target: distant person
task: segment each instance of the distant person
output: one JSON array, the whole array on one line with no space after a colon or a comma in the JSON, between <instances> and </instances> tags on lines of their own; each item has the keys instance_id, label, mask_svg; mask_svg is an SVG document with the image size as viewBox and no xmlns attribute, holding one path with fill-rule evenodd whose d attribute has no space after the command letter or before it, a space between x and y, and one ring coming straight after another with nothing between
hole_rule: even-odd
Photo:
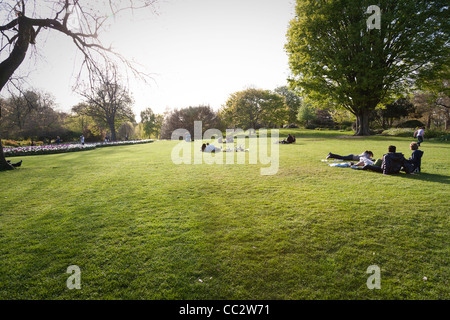
<instances>
[{"instance_id":1,"label":"distant person","mask_svg":"<svg viewBox=\"0 0 450 320\"><path fill-rule=\"evenodd\" d=\"M20 167L22 163L22 159L20 162L15 163L11 163L10 160L7 160L7 164L8 163L13 167Z\"/></svg>"},{"instance_id":2,"label":"distant person","mask_svg":"<svg viewBox=\"0 0 450 320\"><path fill-rule=\"evenodd\" d=\"M369 159L373 157L373 152L366 150L366 151L359 155L349 154L351 155L343 156L339 155L331 153L331 152L327 155L326 159L336 159L348 161L362 161L361 158L367 158Z\"/></svg>"},{"instance_id":3,"label":"distant person","mask_svg":"<svg viewBox=\"0 0 450 320\"><path fill-rule=\"evenodd\" d=\"M411 173L412 169L410 164L406 160L403 154L396 152L396 147L391 144L388 148L388 153L383 156L383 161L381 167L383 174L387 175L392 174L397 174L402 170L409 174Z\"/></svg>"},{"instance_id":4,"label":"distant person","mask_svg":"<svg viewBox=\"0 0 450 320\"><path fill-rule=\"evenodd\" d=\"M413 150L411 157L409 159L405 160L412 166L411 171L414 172L420 173L421 169L421 159L423 155L424 152L420 150L418 150L418 143L414 142L413 141L410 145L410 149Z\"/></svg>"},{"instance_id":5,"label":"distant person","mask_svg":"<svg viewBox=\"0 0 450 320\"><path fill-rule=\"evenodd\" d=\"M418 145L419 147L422 142L423 142L424 138L424 133L425 127L418 127L420 128L415 131L413 136L416 137L417 137L418 141Z\"/></svg>"},{"instance_id":6,"label":"distant person","mask_svg":"<svg viewBox=\"0 0 450 320\"><path fill-rule=\"evenodd\" d=\"M290 144L296 142L296 140L295 136L293 136L290 134L287 135L289 136L285 139L278 142L284 144Z\"/></svg>"},{"instance_id":7,"label":"distant person","mask_svg":"<svg viewBox=\"0 0 450 320\"><path fill-rule=\"evenodd\" d=\"M201 148L202 153L203 152L206 152L213 153L221 151L221 148L217 148L213 145L208 143L207 144L203 144Z\"/></svg>"},{"instance_id":8,"label":"distant person","mask_svg":"<svg viewBox=\"0 0 450 320\"><path fill-rule=\"evenodd\" d=\"M83 146L85 142L85 137L82 135L80 137L80 141Z\"/></svg>"},{"instance_id":9,"label":"distant person","mask_svg":"<svg viewBox=\"0 0 450 320\"><path fill-rule=\"evenodd\" d=\"M57 146L60 142L60 138L61 137L57 136L56 142Z\"/></svg>"}]
</instances>

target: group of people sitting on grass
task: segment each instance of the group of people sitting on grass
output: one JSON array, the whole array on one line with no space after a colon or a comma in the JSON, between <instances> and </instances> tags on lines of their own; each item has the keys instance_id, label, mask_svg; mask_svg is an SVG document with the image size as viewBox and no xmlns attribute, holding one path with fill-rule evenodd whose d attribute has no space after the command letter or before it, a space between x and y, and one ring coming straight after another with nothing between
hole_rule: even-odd
<instances>
[{"instance_id":1,"label":"group of people sitting on grass","mask_svg":"<svg viewBox=\"0 0 450 320\"><path fill-rule=\"evenodd\" d=\"M409 147L413 151L410 158L406 159L402 153L396 152L396 147L392 145L388 147L388 153L384 155L381 159L373 159L373 152L367 151L359 155L355 155L351 154L346 156L337 155L332 153L327 154L327 159L336 159L348 161L352 161L347 166L356 169L369 170L386 174L395 174L403 171L407 174L419 173L421 170L421 159L424 152L418 149L418 143L412 142Z\"/></svg>"}]
</instances>

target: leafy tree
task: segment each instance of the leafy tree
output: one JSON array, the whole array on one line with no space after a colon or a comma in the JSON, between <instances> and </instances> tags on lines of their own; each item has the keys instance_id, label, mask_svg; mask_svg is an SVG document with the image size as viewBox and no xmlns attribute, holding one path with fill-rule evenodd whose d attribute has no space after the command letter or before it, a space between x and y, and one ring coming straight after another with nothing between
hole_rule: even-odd
<instances>
[{"instance_id":1,"label":"leafy tree","mask_svg":"<svg viewBox=\"0 0 450 320\"><path fill-rule=\"evenodd\" d=\"M222 125L217 113L212 110L210 106L198 106L196 107L192 107L184 108L179 110L175 110L167 115L161 128L161 139L171 139L172 132L178 129L185 129L189 131L192 140L194 140L194 121L202 121L202 135L206 130L211 129L215 129L222 130Z\"/></svg>"},{"instance_id":2,"label":"leafy tree","mask_svg":"<svg viewBox=\"0 0 450 320\"><path fill-rule=\"evenodd\" d=\"M221 110L220 115L227 125L231 125L245 130L250 128L253 129L258 129L264 126L271 127L281 125L288 121L288 110L283 97L276 93L266 90L251 88L234 93L230 96Z\"/></svg>"},{"instance_id":3,"label":"leafy tree","mask_svg":"<svg viewBox=\"0 0 450 320\"><path fill-rule=\"evenodd\" d=\"M111 17L116 17L125 11L143 8L151 8L156 0L114 0L103 1L100 5L98 1L59 0L40 1L34 0L2 0L0 4L0 36L1 40L0 55L0 92L12 79L16 71L25 59L31 46L39 42L38 36L45 31L50 32L57 32L65 35L72 40L76 48L81 52L84 60L82 65L90 74L101 69L101 61L119 60L132 69L135 74L143 75L125 59L113 51L110 47L103 45L100 36L112 21ZM6 161L4 157L3 149L0 142L0 170L13 169Z\"/></svg>"},{"instance_id":4,"label":"leafy tree","mask_svg":"<svg viewBox=\"0 0 450 320\"><path fill-rule=\"evenodd\" d=\"M127 140L131 139L135 139L135 134L136 130L135 129L137 125L129 121L127 121L122 123L118 130L118 138L122 140L124 139Z\"/></svg>"},{"instance_id":5,"label":"leafy tree","mask_svg":"<svg viewBox=\"0 0 450 320\"><path fill-rule=\"evenodd\" d=\"M159 134L164 118L162 115L155 114L152 110L151 108L147 108L140 113L141 121L143 125L144 132L147 136L152 137L150 136L155 136L158 138Z\"/></svg>"},{"instance_id":6,"label":"leafy tree","mask_svg":"<svg viewBox=\"0 0 450 320\"><path fill-rule=\"evenodd\" d=\"M25 91L19 90L19 92L13 92L8 99L5 99L3 105L3 118L4 126L9 136L17 139L24 138L30 138L42 140L49 139L58 135L64 135L68 132L64 127L64 120L67 114L55 110L55 105L54 98L48 93L41 92L34 90L27 90Z\"/></svg>"},{"instance_id":7,"label":"leafy tree","mask_svg":"<svg viewBox=\"0 0 450 320\"><path fill-rule=\"evenodd\" d=\"M373 111L373 115L374 121L377 121L383 129L386 129L393 126L394 120L399 119L403 117L407 117L410 113L414 111L414 107L412 102L405 98L399 98L393 102L385 105L384 108L380 108Z\"/></svg>"},{"instance_id":8,"label":"leafy tree","mask_svg":"<svg viewBox=\"0 0 450 320\"><path fill-rule=\"evenodd\" d=\"M423 118L426 124L426 126L429 130L433 123L438 127L443 124L445 130L449 130L450 116L450 98L446 96L444 92L422 91L423 92L416 92L413 97L413 102L415 107L415 111L412 115L416 118Z\"/></svg>"},{"instance_id":9,"label":"leafy tree","mask_svg":"<svg viewBox=\"0 0 450 320\"><path fill-rule=\"evenodd\" d=\"M330 99L340 106L352 112L357 118L357 128L356 135L369 135L369 115L377 106L393 94L402 91L419 79L432 77L445 66L445 62L449 55L449 40L448 5L447 1L409 0L383 0L379 5L381 12L380 28L369 28L367 22L371 16L366 11L373 2L368 0L351 0L319 1L297 0L296 9L296 17L291 21L287 36L288 41L286 45L292 75L289 81L291 87L315 100L321 101Z\"/></svg>"},{"instance_id":10,"label":"leafy tree","mask_svg":"<svg viewBox=\"0 0 450 320\"><path fill-rule=\"evenodd\" d=\"M275 89L274 92L284 97L286 106L287 106L288 111L288 123L291 124L295 123L297 120L297 116L300 105L301 107L302 99L296 93L289 89L290 88L286 86L282 86Z\"/></svg>"},{"instance_id":11,"label":"leafy tree","mask_svg":"<svg viewBox=\"0 0 450 320\"><path fill-rule=\"evenodd\" d=\"M433 119L443 119L445 131L449 129L450 119L450 57L448 57L445 68L435 75L433 78L422 81L421 86L422 90L415 93L415 104L423 113L427 114L427 127L430 128Z\"/></svg>"},{"instance_id":12,"label":"leafy tree","mask_svg":"<svg viewBox=\"0 0 450 320\"><path fill-rule=\"evenodd\" d=\"M311 104L304 102L299 106L298 110L297 119L298 123L305 126L309 125L312 121L316 119L316 115L315 108L313 108Z\"/></svg>"}]
</instances>

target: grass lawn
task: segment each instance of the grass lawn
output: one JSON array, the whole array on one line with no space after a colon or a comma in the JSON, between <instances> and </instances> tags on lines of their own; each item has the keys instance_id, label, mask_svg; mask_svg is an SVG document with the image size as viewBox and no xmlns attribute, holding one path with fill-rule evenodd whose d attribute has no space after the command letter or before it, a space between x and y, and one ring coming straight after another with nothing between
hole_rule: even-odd
<instances>
[{"instance_id":1,"label":"grass lawn","mask_svg":"<svg viewBox=\"0 0 450 320\"><path fill-rule=\"evenodd\" d=\"M367 149L373 151L377 159L387 152L388 145L393 144L409 158L411 138L378 137L355 138L336 131L281 130L280 134L294 133L298 139L295 145L279 145L279 169L276 175L260 175L261 164L174 164L171 159L171 151L178 142L164 141L141 145L112 147L72 153L11 158L13 162L23 160L22 168L8 172L0 172L0 299L373 299L449 299L449 265L450 143L425 141L420 149L424 151L421 174L385 176L378 173L333 167L322 161L330 151L339 154L360 153ZM65 272L71 264L81 268L81 290L68 290L66 282L71 275ZM372 265L380 267L381 289L368 289L366 282L371 275L365 271Z\"/></svg>"}]
</instances>

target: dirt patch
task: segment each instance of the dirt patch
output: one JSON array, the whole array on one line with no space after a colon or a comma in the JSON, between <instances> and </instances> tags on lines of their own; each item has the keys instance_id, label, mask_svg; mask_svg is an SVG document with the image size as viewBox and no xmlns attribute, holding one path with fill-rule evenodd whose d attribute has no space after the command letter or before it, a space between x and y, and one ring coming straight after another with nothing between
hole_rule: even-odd
<instances>
[{"instance_id":1,"label":"dirt patch","mask_svg":"<svg viewBox=\"0 0 450 320\"><path fill-rule=\"evenodd\" d=\"M351 135L353 136L347 135L342 135L340 136L336 136L336 138L347 138L354 139L363 138L366 136L359 136Z\"/></svg>"}]
</instances>

